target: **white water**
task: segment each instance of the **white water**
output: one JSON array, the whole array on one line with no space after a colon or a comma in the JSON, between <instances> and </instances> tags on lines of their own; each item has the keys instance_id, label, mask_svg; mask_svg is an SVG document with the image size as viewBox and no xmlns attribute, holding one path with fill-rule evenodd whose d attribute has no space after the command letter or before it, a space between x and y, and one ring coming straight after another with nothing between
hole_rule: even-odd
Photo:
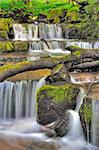
<instances>
[{"instance_id":1,"label":"white water","mask_svg":"<svg viewBox=\"0 0 99 150\"><path fill-rule=\"evenodd\" d=\"M83 101L86 95L86 93L85 89L81 88L80 87L80 91L77 97L76 103L77 102L75 110L77 112L79 112L80 108L83 103Z\"/></svg>"},{"instance_id":2,"label":"white water","mask_svg":"<svg viewBox=\"0 0 99 150\"><path fill-rule=\"evenodd\" d=\"M67 43L67 47L72 46L77 46L81 48L87 49L91 49L95 48L95 49L99 48L99 42L98 41L96 42L88 42L78 41L70 42L72 41L68 42Z\"/></svg>"},{"instance_id":3,"label":"white water","mask_svg":"<svg viewBox=\"0 0 99 150\"><path fill-rule=\"evenodd\" d=\"M34 81L23 81L14 83L9 81L5 81L2 83L0 83L0 114L0 118L1 120L5 120L18 119L18 120L24 118L35 118L36 116L36 92L38 89L39 88L45 84L45 77L38 81L40 82Z\"/></svg>"},{"instance_id":4,"label":"white water","mask_svg":"<svg viewBox=\"0 0 99 150\"><path fill-rule=\"evenodd\" d=\"M99 148L98 148L94 146L93 146L85 141L84 136L81 125L80 118L78 113L72 110L69 111L70 115L69 128L69 130L66 136L61 139L61 143L62 147L61 145L61 150L99 150Z\"/></svg>"},{"instance_id":5,"label":"white water","mask_svg":"<svg viewBox=\"0 0 99 150\"><path fill-rule=\"evenodd\" d=\"M68 127L68 132L64 137L60 138L50 138L44 133L49 132L53 132L54 135L54 132L41 125L38 124L35 120L36 115L36 111L35 109L36 107L35 102L36 92L41 86L45 84L45 78L42 78L38 83L34 81L28 81L30 82L25 81L14 83L7 81L0 84L1 100L0 109L4 113L0 113L2 121L0 123L0 139L17 146L19 146L18 140L20 141L21 139L22 145L24 142L24 146L30 146L33 142L35 143L36 141L36 148L40 149L39 148L39 143L44 141L46 146L48 143L50 150L52 150L50 147L52 145L58 147L55 149L60 150L99 150L99 148L95 146L98 146L99 142L99 136L98 138L99 133L99 129L96 123L98 123L99 118L98 115L99 109L98 104L99 102L94 101L93 104L93 118L92 122L94 122L93 124L93 128L92 132L93 138L92 136L94 146L92 145L90 144L85 140L81 125L80 118L78 112L80 108L81 104L82 101L83 103L83 98L85 97L84 92L85 92L82 88L79 95L77 101L76 111L70 110L68 111L70 115L70 118ZM15 112L14 118L18 120L11 120L12 115L12 105L11 105L14 101L15 105L14 108L16 109ZM24 100L26 105L25 116L23 114ZM26 99L22 98L25 97L22 95L26 94ZM14 90L16 91L16 95L15 96ZM29 98L30 94L32 98ZM32 91L32 92L29 91L33 90Z\"/></svg>"},{"instance_id":6,"label":"white water","mask_svg":"<svg viewBox=\"0 0 99 150\"><path fill-rule=\"evenodd\" d=\"M42 53L52 54L52 51L57 50L57 55L58 54L68 54L68 50L67 52L66 47L73 45L74 46L78 46L82 48L89 49L95 48L99 48L99 42L91 42L75 41L69 40L64 38L63 33L61 25L57 24L48 24L42 23L36 24L32 23L34 24L15 24L13 25L14 33L14 40L17 41L29 41L29 53L34 52L35 54L35 50L40 50L42 51ZM67 30L66 33L67 34L68 34ZM54 53L55 55L56 53L56 52ZM46 51L47 49L47 53ZM48 51L49 49L49 53ZM60 52L61 49L61 53ZM37 53L38 51L36 52Z\"/></svg>"},{"instance_id":7,"label":"white water","mask_svg":"<svg viewBox=\"0 0 99 150\"><path fill-rule=\"evenodd\" d=\"M26 40L30 40L45 39L57 38L61 39L63 37L62 32L61 26L60 25L52 24L48 24L41 23L37 24L28 24L27 28L25 24L24 25L18 24L14 24L13 26L15 38L15 40L24 40L22 41Z\"/></svg>"},{"instance_id":8,"label":"white water","mask_svg":"<svg viewBox=\"0 0 99 150\"><path fill-rule=\"evenodd\" d=\"M5 99L1 99L0 103L4 101L4 102L3 106L2 103L0 105L1 108L3 108L3 116L1 115L2 120L3 118L3 123L1 120L0 133L0 139L7 143L12 144L10 145L20 146L24 145L24 147L30 146L31 145L36 142L36 148L40 149L39 144L41 142L45 143L45 145L48 145L49 149L52 150L50 147L52 146L57 147L56 150L99 150L97 147L93 146L85 141L84 136L81 125L80 118L78 112L71 110L68 111L70 115L69 114L68 134L61 138L50 138L44 133L48 132L50 133L50 132L54 134L54 132L41 125L39 125L35 120L35 116L37 115L34 115L36 111L35 108L36 108L35 103L36 92L41 86L45 84L45 78L42 78L38 83L30 81L28 82L24 81L16 83L8 82L7 81L0 84L1 90L1 98ZM15 118L18 120L13 121L12 123L11 118L12 105L11 105L14 100L17 107L14 106L15 110L16 108L15 114ZM23 117L22 110L24 105L23 104L24 99L23 98L23 94L26 94L26 106L27 104L25 114L25 118ZM93 134L93 139L97 137L95 125L94 123ZM83 98L84 91L81 91L79 97L83 99L84 97ZM32 115L32 119L29 119L30 116L29 115L32 110L33 110ZM77 110L79 110L80 106L80 102L77 102L78 104ZM16 92L16 96L13 97L13 93L14 94L13 90L17 91ZM29 96L31 95L33 97L29 100ZM33 93L29 94L32 89ZM93 106L95 112L96 104L94 108ZM5 114L11 114L7 116ZM9 119L9 121L8 121L4 119ZM93 119L96 120L95 116ZM25 93L23 92L25 89ZM29 101L31 104L29 105ZM21 143L19 142L17 141L21 141ZM93 142L95 145L97 144ZM10 120L9 118L10 115Z\"/></svg>"},{"instance_id":9,"label":"white water","mask_svg":"<svg viewBox=\"0 0 99 150\"><path fill-rule=\"evenodd\" d=\"M57 145L59 150L99 150L98 148L96 148L89 144L85 141L81 126L80 120L78 112L82 103L85 95L84 96L84 92L82 89L79 98L77 102L76 112L72 111L68 111L70 112L70 117L69 130L67 134L67 135L62 138L50 138L45 135L46 130L43 126L39 125L33 120L36 116L36 106L35 108L36 101L35 103L36 92L39 87L45 83L44 79L42 79L41 83L37 85L35 82L30 81L28 82L24 81L15 83L9 82L5 83L5 82L0 84L0 93L1 97L0 104L0 118L4 121L2 122L1 120L1 130L5 130L4 131L0 131L0 138L8 141L14 144L17 144L17 139L21 139L27 143L28 145L34 141L38 142L37 147L38 147L40 141L46 142L46 144L52 142L52 144ZM15 40L25 41L30 40L29 48L30 52L36 50L46 50L46 52L54 53L56 52L50 52L54 49L59 52L60 50L62 54L65 47L65 46L76 45L81 47L82 48L98 48L99 46L98 42L91 44L87 42L66 42L66 43L61 40L59 40L63 38L62 31L61 27L57 25L39 24L40 25L34 24L28 25L28 27L26 27L20 24L16 24L12 27L14 28ZM17 121L10 122L11 118L17 119ZM95 139L96 137L96 132L97 131L93 130L94 136ZM45 39L51 39L50 41ZM9 122L6 122L8 118ZM40 40L40 39L44 39L45 40ZM32 119L28 119L32 117ZM14 105L14 107L11 106Z\"/></svg>"},{"instance_id":10,"label":"white water","mask_svg":"<svg viewBox=\"0 0 99 150\"><path fill-rule=\"evenodd\" d=\"M19 121L11 126L10 124L10 127L6 127L6 132L4 128L4 131L0 131L0 139L3 141L12 145L18 146L22 146L26 147L36 143L36 147L35 148L42 150L46 150L45 145L49 145L46 147L50 149L48 150L52 150L52 144L54 147L58 147L54 150L99 150L98 148L89 144L85 141L81 125L79 115L78 113L72 110L69 110L70 115L69 128L67 135L61 138L51 138L47 137L45 133L46 129L42 126L37 124L35 121L31 120L30 121L28 120ZM41 141L41 144L43 141L43 148L39 147ZM22 142L17 142L20 141ZM50 132L49 130L48 132Z\"/></svg>"},{"instance_id":11,"label":"white water","mask_svg":"<svg viewBox=\"0 0 99 150\"><path fill-rule=\"evenodd\" d=\"M19 119L29 117L34 117L35 115L35 104L34 104L36 87L37 83L36 81L32 82L33 81L23 81L14 83L9 81L5 81L2 83L0 83L0 90L1 94L0 103L1 101L0 108L0 119L6 120L7 119L14 119L12 118Z\"/></svg>"}]
</instances>

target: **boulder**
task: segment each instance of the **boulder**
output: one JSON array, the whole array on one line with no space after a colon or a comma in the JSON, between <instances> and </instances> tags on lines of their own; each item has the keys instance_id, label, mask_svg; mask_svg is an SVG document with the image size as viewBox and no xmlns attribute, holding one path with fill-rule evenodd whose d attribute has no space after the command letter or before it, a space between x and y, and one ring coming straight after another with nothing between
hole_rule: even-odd
<instances>
[{"instance_id":1,"label":"boulder","mask_svg":"<svg viewBox=\"0 0 99 150\"><path fill-rule=\"evenodd\" d=\"M66 110L70 109L74 109L76 104L76 98L78 94L79 90L75 85L66 84L66 85L62 86L64 85L58 86L52 86L46 85L41 88L38 92L37 97L38 111L37 115L37 119L40 124L45 125L57 120L59 117L63 115L66 111Z\"/></svg>"}]
</instances>

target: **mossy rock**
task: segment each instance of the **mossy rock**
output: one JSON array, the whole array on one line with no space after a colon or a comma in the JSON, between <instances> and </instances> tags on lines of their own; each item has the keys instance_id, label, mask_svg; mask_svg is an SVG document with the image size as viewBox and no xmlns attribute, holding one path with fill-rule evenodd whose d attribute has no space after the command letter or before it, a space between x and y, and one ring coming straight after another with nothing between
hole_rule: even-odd
<instances>
[{"instance_id":1,"label":"mossy rock","mask_svg":"<svg viewBox=\"0 0 99 150\"><path fill-rule=\"evenodd\" d=\"M14 27L13 26L13 19L11 18L0 18L0 30L5 30L9 32L10 28Z\"/></svg>"},{"instance_id":2,"label":"mossy rock","mask_svg":"<svg viewBox=\"0 0 99 150\"><path fill-rule=\"evenodd\" d=\"M38 92L37 97L38 113L38 122L42 124L47 124L57 120L59 116L60 117L67 109L74 109L76 104L76 98L78 94L79 90L75 85L65 84L67 85L61 86L52 86L46 85L41 88Z\"/></svg>"},{"instance_id":3,"label":"mossy rock","mask_svg":"<svg viewBox=\"0 0 99 150\"><path fill-rule=\"evenodd\" d=\"M78 47L80 46L68 46L70 47L66 47L66 49L72 52L76 51L81 50L81 51L85 49Z\"/></svg>"},{"instance_id":4,"label":"mossy rock","mask_svg":"<svg viewBox=\"0 0 99 150\"><path fill-rule=\"evenodd\" d=\"M14 51L18 51L19 52L24 51L28 51L29 48L28 43L29 42L22 42L24 41L20 42L18 41L16 42L17 41L13 42Z\"/></svg>"},{"instance_id":5,"label":"mossy rock","mask_svg":"<svg viewBox=\"0 0 99 150\"><path fill-rule=\"evenodd\" d=\"M8 40L8 34L6 30L0 30L0 40Z\"/></svg>"},{"instance_id":6,"label":"mossy rock","mask_svg":"<svg viewBox=\"0 0 99 150\"><path fill-rule=\"evenodd\" d=\"M90 143L91 141L91 131L92 127L91 129L92 125L91 127L92 117L92 103L90 99L89 98L85 98L82 106L80 110L80 116L81 122L85 136L86 136L86 139L90 138L89 139ZM89 137L87 137L88 135L89 133Z\"/></svg>"},{"instance_id":7,"label":"mossy rock","mask_svg":"<svg viewBox=\"0 0 99 150\"><path fill-rule=\"evenodd\" d=\"M7 41L8 42L0 42L0 53L7 52L12 52L13 50L13 44L11 42Z\"/></svg>"}]
</instances>

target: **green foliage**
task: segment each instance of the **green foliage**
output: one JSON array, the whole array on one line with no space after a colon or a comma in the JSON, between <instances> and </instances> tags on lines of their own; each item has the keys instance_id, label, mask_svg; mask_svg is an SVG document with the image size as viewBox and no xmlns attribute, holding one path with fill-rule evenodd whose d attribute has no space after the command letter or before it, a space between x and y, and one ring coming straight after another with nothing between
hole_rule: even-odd
<instances>
[{"instance_id":1,"label":"green foliage","mask_svg":"<svg viewBox=\"0 0 99 150\"><path fill-rule=\"evenodd\" d=\"M53 16L53 9L55 14L54 16L57 15L58 15L58 16L62 14L64 9L66 10L78 12L79 8L77 5L72 6L74 5L71 4L67 2L69 1L61 0L63 1L57 0L58 1L54 0L49 1L47 0L31 0L31 1L30 5L26 5L23 0L4 0L0 1L0 6L1 10L8 12L10 14L15 13L13 14L17 17L21 15L25 15L29 16L27 15L37 16L41 14L48 15L49 18ZM49 15L50 14L52 15Z\"/></svg>"},{"instance_id":2,"label":"green foliage","mask_svg":"<svg viewBox=\"0 0 99 150\"><path fill-rule=\"evenodd\" d=\"M87 12L82 15L81 24L81 29L82 29L81 31L84 35L85 33L85 38L93 39L96 38L98 39L99 37L99 25L98 23L99 19L98 21L99 17L99 4L98 0L88 0L89 6L88 4L85 8L85 12Z\"/></svg>"},{"instance_id":3,"label":"green foliage","mask_svg":"<svg viewBox=\"0 0 99 150\"><path fill-rule=\"evenodd\" d=\"M9 29L12 28L13 24L13 19L9 18L1 18L0 21L0 30L5 30L9 32Z\"/></svg>"}]
</instances>

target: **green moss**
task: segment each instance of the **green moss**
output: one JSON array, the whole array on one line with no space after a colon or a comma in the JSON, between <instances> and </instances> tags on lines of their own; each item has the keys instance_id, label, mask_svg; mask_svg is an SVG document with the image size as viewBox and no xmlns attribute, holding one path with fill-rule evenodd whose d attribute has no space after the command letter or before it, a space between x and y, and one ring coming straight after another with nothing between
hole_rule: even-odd
<instances>
[{"instance_id":1,"label":"green moss","mask_svg":"<svg viewBox=\"0 0 99 150\"><path fill-rule=\"evenodd\" d=\"M72 59L72 54L68 54L70 55L66 55L65 58L64 56L65 60L67 60L67 61Z\"/></svg>"},{"instance_id":2,"label":"green moss","mask_svg":"<svg viewBox=\"0 0 99 150\"><path fill-rule=\"evenodd\" d=\"M1 74L8 71L12 69L18 69L23 67L24 66L32 64L32 62L25 61L23 62L18 63L14 64L10 64L6 65L0 67L0 74Z\"/></svg>"},{"instance_id":3,"label":"green moss","mask_svg":"<svg viewBox=\"0 0 99 150\"><path fill-rule=\"evenodd\" d=\"M12 52L13 50L13 44L12 43L7 41L8 42L0 42L0 50L1 54L3 52Z\"/></svg>"},{"instance_id":4,"label":"green moss","mask_svg":"<svg viewBox=\"0 0 99 150\"><path fill-rule=\"evenodd\" d=\"M86 51L85 49L79 48L77 50L72 53L78 57L81 57L82 53Z\"/></svg>"},{"instance_id":5,"label":"green moss","mask_svg":"<svg viewBox=\"0 0 99 150\"><path fill-rule=\"evenodd\" d=\"M75 53L72 53L78 57L80 57L82 53L82 51L80 50L78 50L74 52Z\"/></svg>"},{"instance_id":6,"label":"green moss","mask_svg":"<svg viewBox=\"0 0 99 150\"><path fill-rule=\"evenodd\" d=\"M39 93L43 92L41 91L46 91L46 92L49 98L50 97L51 97L53 102L56 103L63 102L64 101L71 102L73 99L76 100L74 99L76 94L77 94L77 88L76 87L72 85L67 84L63 86L52 86L46 85L44 86L40 89L39 90L37 94L37 100L39 97Z\"/></svg>"},{"instance_id":7,"label":"green moss","mask_svg":"<svg viewBox=\"0 0 99 150\"><path fill-rule=\"evenodd\" d=\"M52 75L53 75L59 72L63 66L63 64L59 64L55 66L52 70Z\"/></svg>"},{"instance_id":8,"label":"green moss","mask_svg":"<svg viewBox=\"0 0 99 150\"><path fill-rule=\"evenodd\" d=\"M13 19L11 18L0 18L0 30L7 30L5 31L9 32L9 29L13 27Z\"/></svg>"},{"instance_id":9,"label":"green moss","mask_svg":"<svg viewBox=\"0 0 99 150\"><path fill-rule=\"evenodd\" d=\"M91 122L92 114L92 105L90 104L84 104L83 110L84 118L87 123L90 123Z\"/></svg>"},{"instance_id":10,"label":"green moss","mask_svg":"<svg viewBox=\"0 0 99 150\"><path fill-rule=\"evenodd\" d=\"M28 51L28 42L13 42L14 51Z\"/></svg>"},{"instance_id":11,"label":"green moss","mask_svg":"<svg viewBox=\"0 0 99 150\"><path fill-rule=\"evenodd\" d=\"M6 30L1 30L0 33L0 39L7 40L8 38L8 34Z\"/></svg>"}]
</instances>

